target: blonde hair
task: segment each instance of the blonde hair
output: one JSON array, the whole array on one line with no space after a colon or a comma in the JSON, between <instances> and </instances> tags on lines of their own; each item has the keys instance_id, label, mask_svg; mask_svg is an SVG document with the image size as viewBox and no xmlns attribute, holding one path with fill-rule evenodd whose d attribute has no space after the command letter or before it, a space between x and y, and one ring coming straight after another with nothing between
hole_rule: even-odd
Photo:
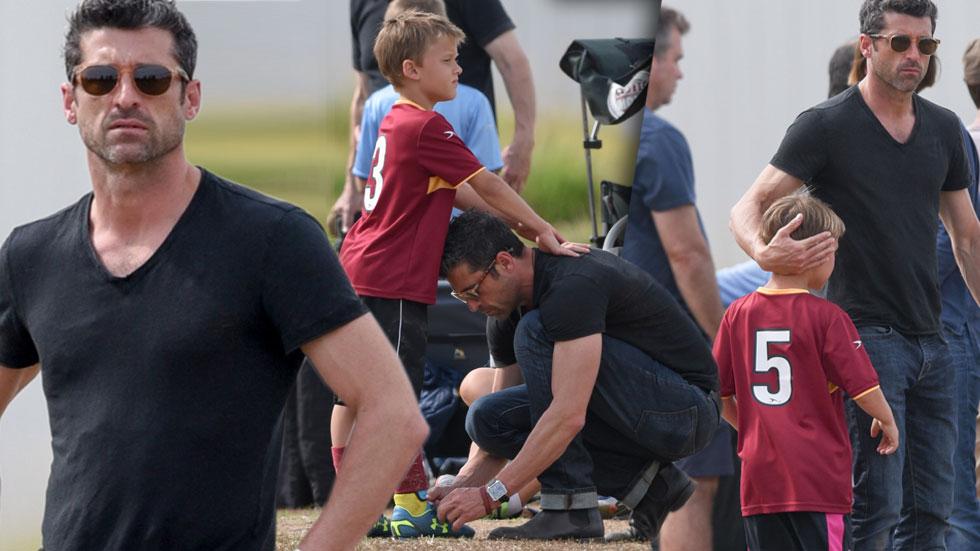
<instances>
[{"instance_id":1,"label":"blonde hair","mask_svg":"<svg viewBox=\"0 0 980 551\"><path fill-rule=\"evenodd\" d=\"M838 215L824 202L810 194L808 190L803 190L778 199L772 203L762 216L761 238L765 243L769 243L779 229L786 225L798 214L803 214L803 223L790 235L794 240L801 240L828 230L835 238L839 238L845 233L845 225Z\"/></svg>"},{"instance_id":2,"label":"blonde hair","mask_svg":"<svg viewBox=\"0 0 980 551\"><path fill-rule=\"evenodd\" d=\"M400 86L403 80L402 65L405 60L411 60L419 64L425 52L432 43L441 37L448 36L458 44L464 42L465 34L444 16L415 10L409 10L385 21L375 41L373 52L382 75L395 86Z\"/></svg>"}]
</instances>

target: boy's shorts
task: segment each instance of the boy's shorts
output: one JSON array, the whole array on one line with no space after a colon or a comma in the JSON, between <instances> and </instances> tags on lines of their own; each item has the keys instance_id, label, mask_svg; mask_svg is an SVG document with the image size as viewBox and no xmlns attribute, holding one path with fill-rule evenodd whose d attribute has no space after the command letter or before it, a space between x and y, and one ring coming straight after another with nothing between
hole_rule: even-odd
<instances>
[{"instance_id":1,"label":"boy's shorts","mask_svg":"<svg viewBox=\"0 0 980 551\"><path fill-rule=\"evenodd\" d=\"M808 512L787 512L783 513L763 514L744 517L747 548L753 551L784 551L788 550L811 551L848 551L852 549L849 516L838 513Z\"/></svg>"},{"instance_id":2,"label":"boy's shorts","mask_svg":"<svg viewBox=\"0 0 980 551\"><path fill-rule=\"evenodd\" d=\"M391 344L396 351L412 385L417 401L420 396L423 382L427 341L427 304L401 299L391 299L361 296L361 299L375 318ZM335 404L344 405L339 396L335 396Z\"/></svg>"}]
</instances>

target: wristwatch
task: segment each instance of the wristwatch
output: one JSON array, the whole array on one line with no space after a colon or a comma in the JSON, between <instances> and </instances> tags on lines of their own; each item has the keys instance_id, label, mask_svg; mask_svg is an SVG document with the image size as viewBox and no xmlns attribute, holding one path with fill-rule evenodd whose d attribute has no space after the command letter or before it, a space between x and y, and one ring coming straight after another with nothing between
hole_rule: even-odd
<instances>
[{"instance_id":1,"label":"wristwatch","mask_svg":"<svg viewBox=\"0 0 980 551\"><path fill-rule=\"evenodd\" d=\"M491 500L499 503L508 497L508 491L505 485L500 480L494 479L486 486L487 493Z\"/></svg>"}]
</instances>

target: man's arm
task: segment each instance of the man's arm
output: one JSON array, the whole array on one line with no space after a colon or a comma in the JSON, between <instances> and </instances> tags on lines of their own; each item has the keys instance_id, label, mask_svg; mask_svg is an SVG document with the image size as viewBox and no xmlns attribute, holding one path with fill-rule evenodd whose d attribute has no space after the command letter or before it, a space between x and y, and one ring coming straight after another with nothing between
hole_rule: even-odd
<instances>
[{"instance_id":1,"label":"man's arm","mask_svg":"<svg viewBox=\"0 0 980 551\"><path fill-rule=\"evenodd\" d=\"M940 216L953 244L953 252L963 278L975 301L980 305L980 223L972 206L967 189L961 190L941 193L940 202Z\"/></svg>"},{"instance_id":2,"label":"man's arm","mask_svg":"<svg viewBox=\"0 0 980 551\"><path fill-rule=\"evenodd\" d=\"M520 44L514 31L510 30L500 35L486 45L485 50L490 56L503 78L509 99L514 112L515 124L514 134L510 145L506 147L503 153L504 167L501 174L506 182L519 193L523 190L530 171L531 158L534 145L534 130L536 114L535 92L530 64Z\"/></svg>"},{"instance_id":3,"label":"man's arm","mask_svg":"<svg viewBox=\"0 0 980 551\"><path fill-rule=\"evenodd\" d=\"M599 333L573 340L556 342L554 349L552 368L552 401L535 425L518 455L499 473L498 478L511 492L515 492L529 483L557 459L584 426L588 403L597 377L602 348L602 337ZM458 488L443 499L438 511L440 520L449 520L457 529L466 522L482 517L485 513L480 488Z\"/></svg>"},{"instance_id":4,"label":"man's arm","mask_svg":"<svg viewBox=\"0 0 980 551\"><path fill-rule=\"evenodd\" d=\"M355 85L350 107L350 121L349 150L345 170L344 188L331 210L330 218L339 217L341 221L341 229L345 232L352 226L354 214L362 209L363 202L363 184L359 185L351 171L354 163L364 105L368 96L368 75L360 71L356 71ZM328 223L328 229L332 228L333 224Z\"/></svg>"},{"instance_id":5,"label":"man's arm","mask_svg":"<svg viewBox=\"0 0 980 551\"><path fill-rule=\"evenodd\" d=\"M799 273L820 264L837 250L837 242L828 231L799 241L791 239L791 234L802 222L802 217L798 217L779 230L768 244L762 242L760 231L763 213L774 201L795 191L802 187L803 181L769 164L762 172L750 188L731 210L730 228L739 246L765 270L789 274Z\"/></svg>"},{"instance_id":6,"label":"man's arm","mask_svg":"<svg viewBox=\"0 0 980 551\"><path fill-rule=\"evenodd\" d=\"M352 549L383 510L393 490L425 440L428 430L408 380L395 353L372 316L367 314L304 345L302 349L328 386L337 392L356 416L356 423L345 452L344 468L338 474L329 500L319 517L301 543L301 549Z\"/></svg>"},{"instance_id":7,"label":"man's arm","mask_svg":"<svg viewBox=\"0 0 980 551\"><path fill-rule=\"evenodd\" d=\"M680 293L695 319L705 333L713 341L724 312L720 297L713 263L708 245L699 225L696 208L692 205L684 205L667 211L650 211L653 221L664 248Z\"/></svg>"},{"instance_id":8,"label":"man's arm","mask_svg":"<svg viewBox=\"0 0 980 551\"><path fill-rule=\"evenodd\" d=\"M0 363L0 417L17 394L33 380L39 372L40 364L36 364L30 367L17 369L6 367Z\"/></svg>"}]
</instances>

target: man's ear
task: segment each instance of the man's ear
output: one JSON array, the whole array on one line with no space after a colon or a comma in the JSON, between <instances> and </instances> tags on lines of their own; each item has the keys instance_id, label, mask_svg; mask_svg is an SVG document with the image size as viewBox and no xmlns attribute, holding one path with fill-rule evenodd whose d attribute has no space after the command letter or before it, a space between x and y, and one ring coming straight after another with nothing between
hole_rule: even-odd
<instances>
[{"instance_id":1,"label":"man's ear","mask_svg":"<svg viewBox=\"0 0 980 551\"><path fill-rule=\"evenodd\" d=\"M199 80L191 80L185 85L184 90L183 104L185 120L189 121L194 119L200 111L202 95L201 94L201 84Z\"/></svg>"},{"instance_id":2,"label":"man's ear","mask_svg":"<svg viewBox=\"0 0 980 551\"><path fill-rule=\"evenodd\" d=\"M516 264L516 260L512 254L507 251L499 251L496 256L496 260L501 269L505 271L509 271L513 270Z\"/></svg>"},{"instance_id":3,"label":"man's ear","mask_svg":"<svg viewBox=\"0 0 980 551\"><path fill-rule=\"evenodd\" d=\"M61 85L60 88L63 98L63 108L66 120L69 124L74 125L77 123L77 103L75 100L74 88L71 84L66 82Z\"/></svg>"}]
</instances>

